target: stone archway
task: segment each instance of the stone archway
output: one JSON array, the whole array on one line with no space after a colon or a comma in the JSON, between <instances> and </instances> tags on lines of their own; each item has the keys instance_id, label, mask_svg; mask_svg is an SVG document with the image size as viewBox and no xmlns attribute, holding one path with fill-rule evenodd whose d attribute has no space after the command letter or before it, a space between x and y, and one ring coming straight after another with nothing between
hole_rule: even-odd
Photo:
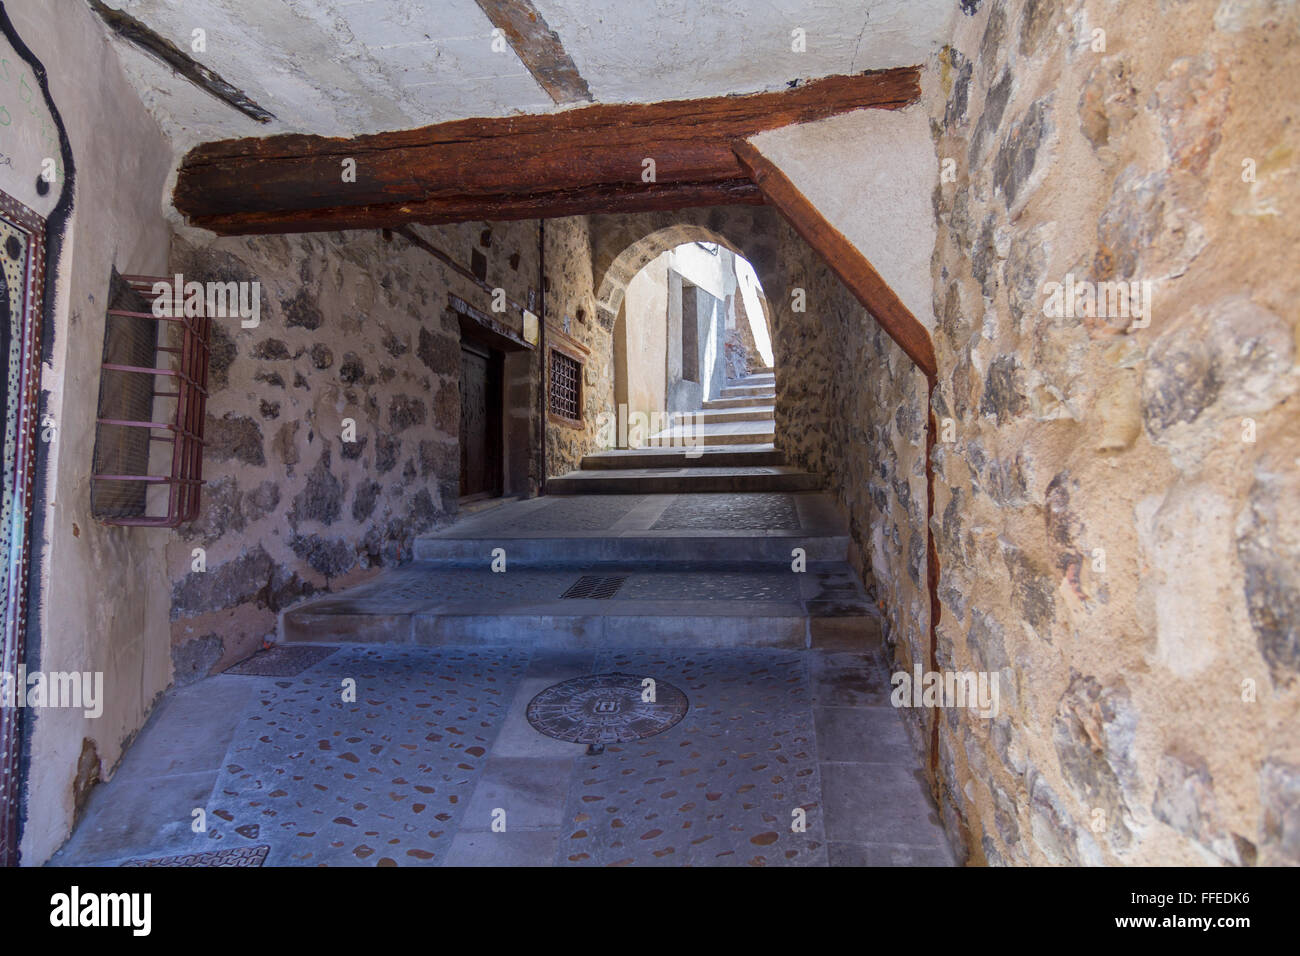
<instances>
[{"instance_id":1,"label":"stone archway","mask_svg":"<svg viewBox=\"0 0 1300 956\"><path fill-rule=\"evenodd\" d=\"M663 212L593 217L593 274L597 279L597 308L607 328L614 327L628 285L640 270L662 253L685 243L698 242L717 243L748 261L755 271L769 303L783 296L789 282L779 251L782 243L789 241L793 233L775 211L767 207L730 206L700 208Z\"/></svg>"},{"instance_id":2,"label":"stone archway","mask_svg":"<svg viewBox=\"0 0 1300 956\"><path fill-rule=\"evenodd\" d=\"M629 347L629 320L625 310L627 289L637 275L663 253L693 242L713 243L732 252L752 267L760 285L760 320L766 325L774 355L779 354L773 311L773 295L783 295L790 279L780 267L787 259L777 253L781 242L789 242L784 222L769 209L758 207L709 207L661 213L598 217L593 223L593 274L597 281L596 307L601 324L612 331L615 402L630 407L635 403L631 390L634 374L630 364L635 350Z\"/></svg>"},{"instance_id":3,"label":"stone archway","mask_svg":"<svg viewBox=\"0 0 1300 956\"><path fill-rule=\"evenodd\" d=\"M662 253L691 242L717 243L747 261L758 276L773 352L779 365L780 349L776 326L775 303L786 296L790 281L787 258L778 253L783 244L798 240L785 222L772 208L751 206L732 206L592 217L593 273L597 281L597 309L601 323L613 333L616 401L626 402L627 325L623 307L628 286L638 273Z\"/></svg>"}]
</instances>

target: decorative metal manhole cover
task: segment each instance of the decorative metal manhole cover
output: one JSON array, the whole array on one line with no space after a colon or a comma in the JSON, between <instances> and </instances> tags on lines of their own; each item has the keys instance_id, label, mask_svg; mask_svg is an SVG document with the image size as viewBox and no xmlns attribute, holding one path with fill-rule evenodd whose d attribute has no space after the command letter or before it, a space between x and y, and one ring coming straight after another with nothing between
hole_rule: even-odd
<instances>
[{"instance_id":1,"label":"decorative metal manhole cover","mask_svg":"<svg viewBox=\"0 0 1300 956\"><path fill-rule=\"evenodd\" d=\"M681 690L663 681L624 673L608 673L575 678L552 686L539 693L528 705L526 715L530 724L540 732L554 738L597 747L649 737L666 731L683 719L690 703ZM653 700L644 699L652 691Z\"/></svg>"}]
</instances>

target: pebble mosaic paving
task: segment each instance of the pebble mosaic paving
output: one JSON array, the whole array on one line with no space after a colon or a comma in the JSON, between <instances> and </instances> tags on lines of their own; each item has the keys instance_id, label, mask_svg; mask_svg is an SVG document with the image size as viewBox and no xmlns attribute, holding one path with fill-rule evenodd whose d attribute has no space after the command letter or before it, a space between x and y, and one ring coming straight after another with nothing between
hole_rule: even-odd
<instances>
[{"instance_id":1,"label":"pebble mosaic paving","mask_svg":"<svg viewBox=\"0 0 1300 956\"><path fill-rule=\"evenodd\" d=\"M801 866L953 862L896 710L888 706L888 667L870 655L808 650L568 650L345 645L293 676L215 675L171 693L112 779L98 787L73 837L53 862L60 865L216 866L353 866L508 865ZM539 733L528 721L528 704L564 682L612 673L651 678L681 694L680 719L651 737L606 745L602 753ZM192 807L206 807L207 833L189 833ZM491 829L498 809L506 812L507 832ZM342 698L347 679L356 680L355 702Z\"/></svg>"},{"instance_id":2,"label":"pebble mosaic paving","mask_svg":"<svg viewBox=\"0 0 1300 956\"><path fill-rule=\"evenodd\" d=\"M467 802L527 660L527 652L378 647L342 650L294 681L277 682L259 697L258 706L239 726L209 808L213 838L239 838L239 827L250 827L250 838L272 844L268 865L436 864L451 840L457 818ZM355 703L343 700L346 680L355 681Z\"/></svg>"},{"instance_id":3,"label":"pebble mosaic paving","mask_svg":"<svg viewBox=\"0 0 1300 956\"><path fill-rule=\"evenodd\" d=\"M329 609L340 606L365 606L377 599L385 609L395 610L419 607L432 603L471 602L484 604L534 599L557 599L567 587L581 576L580 570L558 574L554 571L517 568L505 573L494 573L486 560L481 568L449 568L433 566L411 565L371 582L314 603L313 608Z\"/></svg>"},{"instance_id":4,"label":"pebble mosaic paving","mask_svg":"<svg viewBox=\"0 0 1300 956\"><path fill-rule=\"evenodd\" d=\"M681 687L692 703L686 717L670 731L641 741L609 746L602 755L582 758L566 804L565 819L571 829L561 840L558 863L592 865L826 865L827 854L821 819L815 730L803 656L799 653L717 652L671 655L656 652L599 655L597 668L654 675ZM802 833L792 830L796 809L801 810L807 827Z\"/></svg>"},{"instance_id":5,"label":"pebble mosaic paving","mask_svg":"<svg viewBox=\"0 0 1300 956\"><path fill-rule=\"evenodd\" d=\"M647 531L677 531L690 538L709 532L733 535L742 532L800 531L807 534L838 535L847 533L842 516L824 495L806 492L718 492L548 495L544 498L507 502L478 514L467 515L446 530L427 536L430 540L479 540L490 542L513 538L624 535ZM690 473L701 474L709 469L688 468Z\"/></svg>"},{"instance_id":6,"label":"pebble mosaic paving","mask_svg":"<svg viewBox=\"0 0 1300 956\"><path fill-rule=\"evenodd\" d=\"M629 600L691 601L698 600L766 601L797 601L800 597L798 580L790 572L746 571L699 573L665 571L660 573L630 575L619 591L619 597Z\"/></svg>"},{"instance_id":7,"label":"pebble mosaic paving","mask_svg":"<svg viewBox=\"0 0 1300 956\"><path fill-rule=\"evenodd\" d=\"M800 599L799 580L787 570L771 571L713 565L696 567L677 565L678 569L644 570L629 574L613 566L602 569L599 565L562 569L513 568L506 573L494 573L486 560L480 568L450 568L418 563L388 573L375 580L340 593L315 600L310 607L317 612L366 611L405 612L441 604L468 604L506 606L512 602L559 600L585 576L611 574L627 578L608 598L617 601L796 601ZM860 593L854 584L850 584L849 593Z\"/></svg>"}]
</instances>

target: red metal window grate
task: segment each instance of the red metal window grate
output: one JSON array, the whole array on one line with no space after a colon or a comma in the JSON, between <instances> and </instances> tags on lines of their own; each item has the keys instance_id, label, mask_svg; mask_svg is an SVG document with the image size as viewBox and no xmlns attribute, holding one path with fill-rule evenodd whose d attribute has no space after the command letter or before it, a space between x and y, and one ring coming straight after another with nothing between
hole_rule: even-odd
<instances>
[{"instance_id":1,"label":"red metal window grate","mask_svg":"<svg viewBox=\"0 0 1300 956\"><path fill-rule=\"evenodd\" d=\"M104 354L102 363L92 493L92 514L104 524L174 528L197 517L199 511L210 342L210 316L174 314L185 310L162 310L164 315L154 315L155 284L166 284L168 296L173 288L170 279L126 274L116 283L107 312ZM169 473L152 475L149 463L154 443L171 444ZM149 505L157 506L159 489L166 489L165 514L148 514Z\"/></svg>"},{"instance_id":2,"label":"red metal window grate","mask_svg":"<svg viewBox=\"0 0 1300 956\"><path fill-rule=\"evenodd\" d=\"M550 410L552 414L574 421L580 421L582 412L581 393L581 381L582 365L574 358L553 348L550 353Z\"/></svg>"}]
</instances>

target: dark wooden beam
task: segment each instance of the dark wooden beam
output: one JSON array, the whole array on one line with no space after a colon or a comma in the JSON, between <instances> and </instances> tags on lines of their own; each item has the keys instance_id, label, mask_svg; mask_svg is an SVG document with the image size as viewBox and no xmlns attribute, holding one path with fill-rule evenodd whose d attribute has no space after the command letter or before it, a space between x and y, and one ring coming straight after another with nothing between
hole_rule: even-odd
<instances>
[{"instance_id":1,"label":"dark wooden beam","mask_svg":"<svg viewBox=\"0 0 1300 956\"><path fill-rule=\"evenodd\" d=\"M431 225L481 220L503 222L512 220L553 218L591 213L644 212L713 205L764 204L765 200L758 187L748 178L717 183L652 184L648 187L596 186L586 189L550 191L531 194L440 198L407 203L372 204L360 207L334 207L308 210L236 213L191 217L190 223L223 235L261 234L391 228L408 223Z\"/></svg>"},{"instance_id":2,"label":"dark wooden beam","mask_svg":"<svg viewBox=\"0 0 1300 956\"><path fill-rule=\"evenodd\" d=\"M223 141L197 146L182 161L174 197L177 208L194 222L225 233L274 232L390 226L406 222L442 222L481 218L526 218L757 200L754 191L741 186L750 176L730 145L763 130L812 121L862 107L902 108L920 97L919 70L907 68L849 76L829 77L777 92L650 104L600 105L541 115L464 120L349 139L291 135ZM343 182L343 163L355 160L356 182ZM654 160L654 182L642 181L647 160Z\"/></svg>"},{"instance_id":3,"label":"dark wooden beam","mask_svg":"<svg viewBox=\"0 0 1300 956\"><path fill-rule=\"evenodd\" d=\"M791 181L750 143L738 140L732 147L769 203L777 209L806 242L820 254L832 270L891 337L925 374L932 384L937 374L935 354L928 330L908 309L870 263L844 235L831 225Z\"/></svg>"},{"instance_id":4,"label":"dark wooden beam","mask_svg":"<svg viewBox=\"0 0 1300 956\"><path fill-rule=\"evenodd\" d=\"M90 6L115 33L165 64L205 92L261 123L268 123L274 116L214 71L195 60L172 43L135 18L124 12L107 6L99 0L89 0Z\"/></svg>"},{"instance_id":5,"label":"dark wooden beam","mask_svg":"<svg viewBox=\"0 0 1300 956\"><path fill-rule=\"evenodd\" d=\"M500 29L512 48L536 80L557 104L589 102L593 99L587 84L556 34L529 0L475 0L494 26Z\"/></svg>"}]
</instances>

